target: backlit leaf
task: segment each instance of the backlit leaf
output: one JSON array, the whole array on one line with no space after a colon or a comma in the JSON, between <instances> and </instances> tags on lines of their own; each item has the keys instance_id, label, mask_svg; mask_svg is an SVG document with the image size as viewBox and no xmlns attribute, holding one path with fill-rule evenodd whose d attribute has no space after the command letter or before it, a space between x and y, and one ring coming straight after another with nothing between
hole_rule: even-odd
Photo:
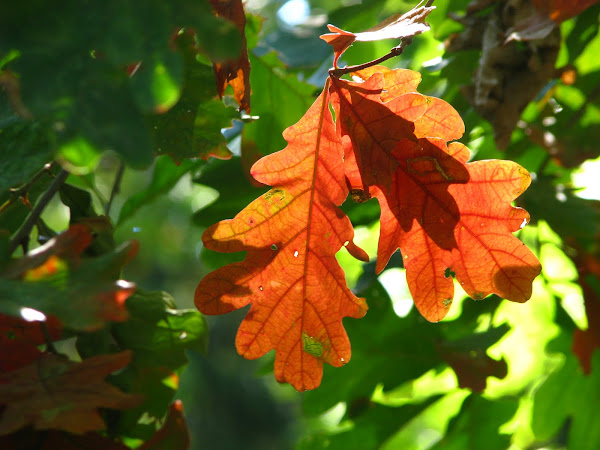
<instances>
[{"instance_id":1,"label":"backlit leaf","mask_svg":"<svg viewBox=\"0 0 600 450\"><path fill-rule=\"evenodd\" d=\"M228 85L232 87L234 92L234 97L239 105L240 109L250 113L250 62L248 58L248 54L245 33L246 18L243 5L241 0L211 0L211 4L216 15L233 23L240 32L241 40L241 47L238 59L231 59L223 61L215 61L213 64L217 81L217 88L220 96L222 97Z\"/></svg>"},{"instance_id":2,"label":"backlit leaf","mask_svg":"<svg viewBox=\"0 0 600 450\"><path fill-rule=\"evenodd\" d=\"M398 14L391 16L377 25L364 32L354 33L342 30L332 25L328 25L328 29L333 33L322 35L321 38L334 47L334 67L337 67L338 59L345 50L356 41L375 41L385 39L399 39L411 37L429 30L429 25L425 22L426 16L435 9L435 6L419 6L402 15Z\"/></svg>"},{"instance_id":3,"label":"backlit leaf","mask_svg":"<svg viewBox=\"0 0 600 450\"><path fill-rule=\"evenodd\" d=\"M249 359L257 358L275 348L275 375L278 380L290 382L297 390L314 389L321 383L323 361L338 367L350 361L350 345L341 321L343 317L362 317L367 309L364 300L355 297L345 284L344 275L335 258L337 251L346 244L356 252L352 243L353 229L347 217L336 207L345 200L348 192L343 175L342 149L328 106L329 95L326 88L299 123L286 130L284 136L289 143L286 149L262 159L253 166L252 174L258 181L273 186L271 190L254 201L233 219L220 222L206 231L202 240L207 248L226 252L247 251L246 259L213 272L200 283L196 291L196 304L204 314L220 314L252 304L250 311L240 326L236 341L238 352Z\"/></svg>"}]
</instances>

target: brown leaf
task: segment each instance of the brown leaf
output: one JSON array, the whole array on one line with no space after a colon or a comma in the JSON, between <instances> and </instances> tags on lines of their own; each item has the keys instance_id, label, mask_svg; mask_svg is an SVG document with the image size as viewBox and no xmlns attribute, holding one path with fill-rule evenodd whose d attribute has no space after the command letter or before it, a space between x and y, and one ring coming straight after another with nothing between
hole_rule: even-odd
<instances>
[{"instance_id":1,"label":"brown leaf","mask_svg":"<svg viewBox=\"0 0 600 450\"><path fill-rule=\"evenodd\" d=\"M8 434L28 425L32 425L36 429L59 429L79 434L105 428L104 423L96 408L126 409L136 406L143 400L143 396L126 394L103 380L107 375L126 366L131 358L131 352L126 351L117 354L96 356L78 363L54 354L44 354L35 362L25 367L0 376L0 404L4 404L5 408L0 420L0 435Z\"/></svg>"},{"instance_id":2,"label":"brown leaf","mask_svg":"<svg viewBox=\"0 0 600 450\"><path fill-rule=\"evenodd\" d=\"M241 0L209 0L216 15L230 21L240 30L241 40L241 50L239 58L235 60L219 61L213 62L219 96L223 97L225 89L229 85L234 89L234 97L239 105L240 109L250 113L250 66L245 35L245 31L246 19L243 5Z\"/></svg>"},{"instance_id":3,"label":"brown leaf","mask_svg":"<svg viewBox=\"0 0 600 450\"><path fill-rule=\"evenodd\" d=\"M426 17L435 9L435 6L418 6L404 14L394 14L375 26L363 32L357 33L348 32L329 24L328 28L332 33L319 36L326 42L333 46L334 50L334 67L337 68L337 63L340 56L356 41L376 41L386 39L400 39L412 37L429 30L429 26L425 21Z\"/></svg>"},{"instance_id":4,"label":"brown leaf","mask_svg":"<svg viewBox=\"0 0 600 450\"><path fill-rule=\"evenodd\" d=\"M49 315L44 325L38 321L28 322L20 318L0 314L0 348L2 348L2 358L0 358L0 373L3 373L20 368L29 364L39 358L40 352L37 346L46 342L42 326L45 326L50 340L56 340L60 338L62 330L62 324L54 317Z\"/></svg>"},{"instance_id":5,"label":"brown leaf","mask_svg":"<svg viewBox=\"0 0 600 450\"><path fill-rule=\"evenodd\" d=\"M151 439L144 444L139 450L184 450L190 447L190 438L189 433L183 413L183 406L181 400L177 400L170 405L168 414L165 422L161 429L156 432Z\"/></svg>"}]
</instances>

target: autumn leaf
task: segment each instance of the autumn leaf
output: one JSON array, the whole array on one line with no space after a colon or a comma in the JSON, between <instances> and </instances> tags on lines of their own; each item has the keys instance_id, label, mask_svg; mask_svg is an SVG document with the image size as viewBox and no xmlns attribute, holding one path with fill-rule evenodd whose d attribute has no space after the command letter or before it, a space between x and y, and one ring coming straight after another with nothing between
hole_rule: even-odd
<instances>
[{"instance_id":1,"label":"autumn leaf","mask_svg":"<svg viewBox=\"0 0 600 450\"><path fill-rule=\"evenodd\" d=\"M250 204L232 220L225 220L211 227L204 233L203 242L208 249L224 252L248 251L243 262L228 265L210 274L199 283L195 298L196 306L205 314L222 314L252 304L250 310L240 326L236 340L237 352L249 359L255 359L275 348L275 378L281 382L289 382L298 390L315 389L321 382L323 361L339 368L350 360L350 344L341 322L343 317L361 318L367 309L364 299L356 298L346 285L343 272L334 256L342 246L361 259L366 259L366 254L352 243L353 231L350 221L337 206L345 200L348 193L343 170L343 150L329 110L329 96L327 87L299 122L284 132L288 145L285 149L260 160L252 167L252 175L259 181L274 187Z\"/></svg>"},{"instance_id":2,"label":"autumn leaf","mask_svg":"<svg viewBox=\"0 0 600 450\"><path fill-rule=\"evenodd\" d=\"M46 339L45 332L50 340L58 340L62 332L62 324L53 316L49 316L44 324L37 321L33 321L29 322L23 319L0 314L0 345L3 357L0 360L0 372L4 373L27 365L38 358L41 353L37 346L46 343ZM44 333L43 326L47 327Z\"/></svg>"},{"instance_id":3,"label":"autumn leaf","mask_svg":"<svg viewBox=\"0 0 600 450\"><path fill-rule=\"evenodd\" d=\"M529 186L530 177L526 170L515 163L507 161L484 161L466 164L471 152L463 145L456 142L446 146L446 141L460 137L465 127L454 109L442 100L422 97L420 114L407 115L397 104L407 104L406 97L419 95L412 92L414 77L401 71L395 75L387 69L381 69L388 77L375 73L362 83L351 83L340 80L332 82L332 88L338 92L339 113L342 118L338 123L341 133L349 135L353 146L346 149L346 173L353 187L356 179L361 178L365 189L379 200L381 209L381 228L376 271L381 272L396 249L401 248L407 273L407 281L417 308L430 321L440 321L446 314L453 298L454 289L452 273L471 297L480 299L492 293L516 301L526 301L531 295L531 283L541 270L538 260L512 233L529 222L527 211L513 207L509 204ZM390 188L385 177L373 172L385 162L385 168L394 167L393 179ZM386 83L394 90L395 98L391 98ZM377 97L377 91L385 95L383 99Z\"/></svg>"},{"instance_id":4,"label":"autumn leaf","mask_svg":"<svg viewBox=\"0 0 600 450\"><path fill-rule=\"evenodd\" d=\"M250 113L250 65L247 48L245 33L246 18L243 6L242 0L209 0L216 15L232 22L240 32L241 40L241 51L239 56L236 60L214 61L213 66L217 82L217 89L220 96L223 96L226 88L229 84L233 89L235 99L239 105L240 109Z\"/></svg>"},{"instance_id":5,"label":"autumn leaf","mask_svg":"<svg viewBox=\"0 0 600 450\"><path fill-rule=\"evenodd\" d=\"M339 118L337 122L338 133L349 137L351 142L345 141L345 173L352 189L369 193L369 187L375 185L389 187L399 164L391 154L395 143L403 139L414 138L415 123L427 110L427 98L415 92L407 92L384 104L380 97L384 88L384 76L380 73L376 73L363 83L354 83L332 78L332 103Z\"/></svg>"},{"instance_id":6,"label":"autumn leaf","mask_svg":"<svg viewBox=\"0 0 600 450\"><path fill-rule=\"evenodd\" d=\"M169 406L169 410L164 424L139 450L185 450L189 449L190 437L183 413L183 405L181 400L177 400Z\"/></svg>"},{"instance_id":7,"label":"autumn leaf","mask_svg":"<svg viewBox=\"0 0 600 450\"><path fill-rule=\"evenodd\" d=\"M107 375L126 366L131 358L131 353L127 351L116 354L96 356L78 363L53 354L43 354L38 360L27 366L0 376L0 404L6 405L0 420L0 435L8 434L28 425L32 425L36 429L58 429L80 434L89 431L104 429L104 423L96 408L124 409L134 407L142 401L142 397L123 393L103 380Z\"/></svg>"},{"instance_id":8,"label":"autumn leaf","mask_svg":"<svg viewBox=\"0 0 600 450\"><path fill-rule=\"evenodd\" d=\"M72 224L69 229L6 267L0 279L0 313L21 317L22 308L30 308L41 312L46 315L53 315L66 326L75 329L91 331L102 328L107 321L125 321L128 317L125 301L135 290L135 284L118 279L122 266L131 260L137 251L138 245L136 241L127 242L113 250L93 258L83 258L82 253L91 243L93 239L90 226L86 224Z\"/></svg>"},{"instance_id":9,"label":"autumn leaf","mask_svg":"<svg viewBox=\"0 0 600 450\"><path fill-rule=\"evenodd\" d=\"M395 14L389 17L377 25L363 32L356 33L345 31L333 25L328 25L328 28L332 33L319 36L326 42L332 46L334 50L334 67L337 68L338 59L345 51L349 47L356 41L376 41L384 39L399 39L408 38L424 32L430 29L429 25L425 21L426 17L435 9L435 6L418 6L404 14Z\"/></svg>"},{"instance_id":10,"label":"autumn leaf","mask_svg":"<svg viewBox=\"0 0 600 450\"><path fill-rule=\"evenodd\" d=\"M211 226L202 239L208 249L224 252L247 251L246 259L211 273L197 286L195 303L204 314L223 314L253 304L238 331L236 345L240 354L252 360L275 348L275 375L278 381L288 381L298 390L313 389L320 384L323 360L337 367L349 361L349 342L340 321L345 316L362 317L367 306L347 289L334 255L344 244L357 259L364 259L361 251L352 242L352 225L337 208L349 192L360 203L376 196L381 206L381 230L376 269L380 273L397 247L402 250L409 288L420 313L431 322L443 319L453 301L455 276L469 295L479 300L493 292L509 300L524 302L531 296L532 281L541 271L537 258L512 234L529 222L528 213L510 205L531 183L528 172L511 161L485 161L467 163L471 152L462 144L448 142L462 136L465 127L458 113L445 101L416 93L420 76L411 71L370 68L357 73L357 83L331 77L325 91L297 124L286 130L287 149L259 160L251 171L256 180L274 187L233 218ZM328 110L330 100L337 120L335 126ZM499 366L492 364L492 374L500 375Z\"/></svg>"}]
</instances>

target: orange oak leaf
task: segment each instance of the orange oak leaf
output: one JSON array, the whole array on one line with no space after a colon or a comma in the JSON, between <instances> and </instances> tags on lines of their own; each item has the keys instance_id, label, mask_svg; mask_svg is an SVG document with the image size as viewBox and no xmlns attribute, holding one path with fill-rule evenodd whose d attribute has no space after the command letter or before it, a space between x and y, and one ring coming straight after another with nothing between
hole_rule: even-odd
<instances>
[{"instance_id":1,"label":"orange oak leaf","mask_svg":"<svg viewBox=\"0 0 600 450\"><path fill-rule=\"evenodd\" d=\"M5 407L0 419L0 435L8 434L28 425L32 425L36 429L59 429L78 434L106 428L97 408L127 409L138 405L143 400L142 396L123 393L115 387L105 382L104 378L111 373L122 368L128 364L131 358L131 352L126 351L117 354L92 357L79 363L54 354L44 354L30 365L0 376L0 401Z\"/></svg>"},{"instance_id":2,"label":"orange oak leaf","mask_svg":"<svg viewBox=\"0 0 600 450\"><path fill-rule=\"evenodd\" d=\"M217 84L218 93L222 97L227 86L232 86L234 93L234 97L240 108L250 114L250 66L245 35L246 18L243 6L242 0L209 0L216 15L221 17L230 21L239 29L241 38L241 49L240 56L235 60L217 61L213 63Z\"/></svg>"},{"instance_id":3,"label":"orange oak leaf","mask_svg":"<svg viewBox=\"0 0 600 450\"><path fill-rule=\"evenodd\" d=\"M208 275L199 283L195 297L196 306L205 314L222 314L251 304L251 308L239 328L236 340L237 352L249 359L257 358L275 349L274 373L277 381L290 383L299 391L317 388L322 378L323 361L339 368L350 360L350 343L341 322L344 317L360 318L367 312L366 302L352 293L346 285L343 271L334 256L343 245L358 259L368 260L366 253L353 244L353 229L349 220L338 207L347 197L348 191L344 177L342 142L336 133L329 107L329 92L327 87L298 123L283 132L288 145L284 150L262 158L252 167L252 175L260 182L273 186L271 190L250 204L232 220L225 220L207 229L202 240L208 249L224 252L248 251L243 262L228 265Z\"/></svg>"},{"instance_id":4,"label":"orange oak leaf","mask_svg":"<svg viewBox=\"0 0 600 450\"><path fill-rule=\"evenodd\" d=\"M331 82L332 103L336 112L338 133L350 137L344 141L346 176L352 189L368 192L370 186L379 185L389 187L397 167L397 160L390 155L397 141L404 139L415 139L414 135L415 123L427 110L428 101L426 97L416 92L406 92L385 103L379 98L384 89L384 77L382 73L376 73L363 83L354 83L333 78Z\"/></svg>"},{"instance_id":5,"label":"orange oak leaf","mask_svg":"<svg viewBox=\"0 0 600 450\"><path fill-rule=\"evenodd\" d=\"M169 410L165 421L162 427L143 445L138 449L143 450L188 450L190 443L190 438L188 429L183 412L183 405L181 400L177 400L169 406Z\"/></svg>"},{"instance_id":6,"label":"orange oak leaf","mask_svg":"<svg viewBox=\"0 0 600 450\"><path fill-rule=\"evenodd\" d=\"M44 324L37 321L29 322L20 318L0 314L0 348L2 348L2 358L0 358L0 373L4 373L27 365L38 358L41 353L37 346L46 343L43 326L45 326L48 339L54 341L60 338L62 331L62 324L53 316L49 316Z\"/></svg>"},{"instance_id":7,"label":"orange oak leaf","mask_svg":"<svg viewBox=\"0 0 600 450\"><path fill-rule=\"evenodd\" d=\"M122 269L135 255L138 249L137 241L126 242L114 250L92 258L84 256L83 252L89 247L93 240L92 230L98 232L98 224L90 223L73 224L65 231L7 266L0 277L0 295L4 301L2 311L19 317L23 308L34 309L48 315L53 315L69 328L92 331L103 327L107 321L125 321L129 316L124 302L135 290L135 284L117 279Z\"/></svg>"},{"instance_id":8,"label":"orange oak leaf","mask_svg":"<svg viewBox=\"0 0 600 450\"><path fill-rule=\"evenodd\" d=\"M340 56L356 41L374 41L386 39L399 39L411 37L429 30L429 26L425 21L426 17L435 9L435 6L418 6L404 14L394 14L377 25L364 32L356 33L345 31L333 25L328 25L329 33L319 37L332 46L334 50L334 67L337 68L337 64Z\"/></svg>"},{"instance_id":9,"label":"orange oak leaf","mask_svg":"<svg viewBox=\"0 0 600 450\"><path fill-rule=\"evenodd\" d=\"M513 234L529 221L528 213L509 204L530 185L530 177L525 169L510 161L484 161L466 164L471 152L460 143L445 143L462 135L464 126L456 111L443 100L427 98L427 109L407 124L398 120L396 102L413 95L414 83L405 81L417 78L401 71L395 75L387 69L381 69L385 76L375 73L362 83L332 82L332 88L340 93L338 126L342 134L349 134L352 147L346 147L346 172L351 184L355 184L359 174L370 194L379 200L381 208L381 227L376 270L381 272L396 249L400 248L403 254L409 287L417 308L429 321L439 321L445 316L453 299L454 287L450 274L454 274L468 294L477 300L494 293L511 300L523 302L531 296L531 282L541 271L538 259ZM361 168L362 161L380 161L383 154L394 161L394 171L391 186L379 175L369 178L363 175L365 165ZM381 124L374 120L376 116L382 117L393 130L380 131ZM372 94L378 90L382 93L383 99ZM391 98L388 83L396 96ZM410 132L399 133L402 127ZM349 116L357 118L350 122Z\"/></svg>"}]
</instances>

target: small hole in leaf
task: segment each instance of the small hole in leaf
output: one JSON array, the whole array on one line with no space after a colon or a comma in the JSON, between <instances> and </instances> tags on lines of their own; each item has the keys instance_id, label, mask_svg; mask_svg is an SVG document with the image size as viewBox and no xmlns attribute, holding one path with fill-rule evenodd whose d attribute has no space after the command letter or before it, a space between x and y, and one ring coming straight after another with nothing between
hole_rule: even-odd
<instances>
[{"instance_id":1,"label":"small hole in leaf","mask_svg":"<svg viewBox=\"0 0 600 450\"><path fill-rule=\"evenodd\" d=\"M272 250L275 251L279 248L277 246L276 244L272 244L271 247Z\"/></svg>"}]
</instances>

